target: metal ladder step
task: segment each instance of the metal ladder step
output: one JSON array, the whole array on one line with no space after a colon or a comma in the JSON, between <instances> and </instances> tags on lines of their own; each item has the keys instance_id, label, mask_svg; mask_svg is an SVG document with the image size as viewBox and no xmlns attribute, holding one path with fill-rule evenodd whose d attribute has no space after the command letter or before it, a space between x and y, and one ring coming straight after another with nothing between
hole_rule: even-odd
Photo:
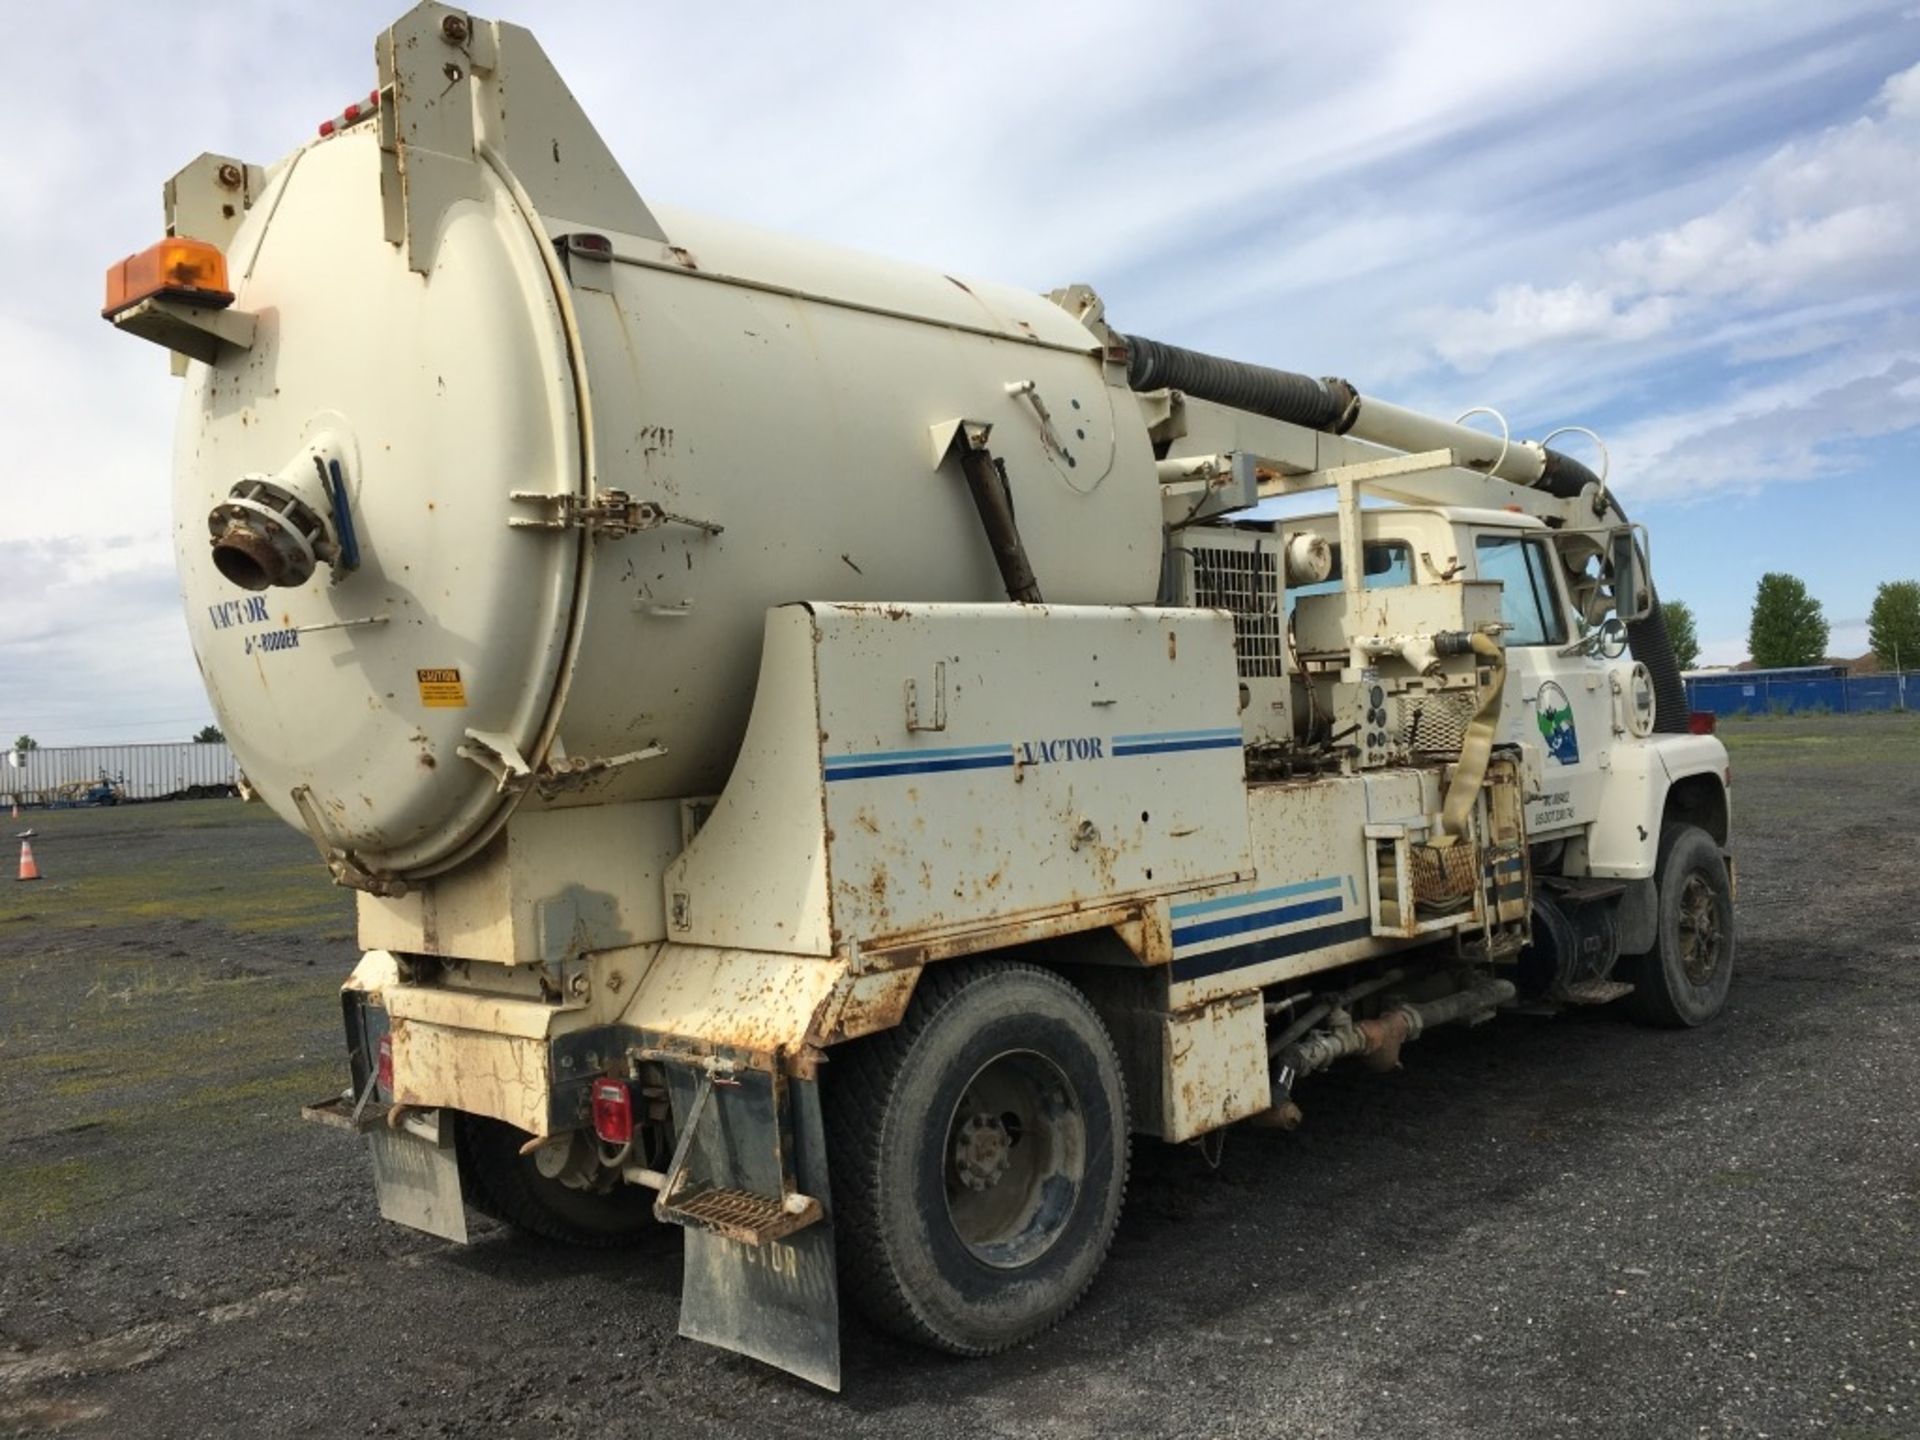
<instances>
[{"instance_id":1,"label":"metal ladder step","mask_svg":"<svg viewBox=\"0 0 1920 1440\"><path fill-rule=\"evenodd\" d=\"M818 1199L796 1193L783 1202L780 1197L742 1190L715 1187L659 1205L659 1218L675 1220L717 1233L746 1244L758 1246L783 1237L816 1222L821 1215Z\"/></svg>"},{"instance_id":2,"label":"metal ladder step","mask_svg":"<svg viewBox=\"0 0 1920 1440\"><path fill-rule=\"evenodd\" d=\"M696 1136L703 1112L716 1101L716 1085L733 1092L741 1083L733 1063L713 1056L703 1061L694 1096L684 1116L676 1146L653 1207L657 1220L705 1230L757 1248L825 1218L821 1200L799 1192L793 1184L791 1156L783 1141L784 1084L777 1070L768 1073L775 1106L771 1132L766 1136L782 1190L777 1194L715 1184L712 1177L691 1175Z\"/></svg>"}]
</instances>

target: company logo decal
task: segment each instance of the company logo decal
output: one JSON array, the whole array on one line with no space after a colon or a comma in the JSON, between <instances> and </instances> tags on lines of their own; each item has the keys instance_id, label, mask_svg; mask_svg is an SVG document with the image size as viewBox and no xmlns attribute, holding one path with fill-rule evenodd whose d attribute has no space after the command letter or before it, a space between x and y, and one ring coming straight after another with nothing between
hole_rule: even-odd
<instances>
[{"instance_id":1,"label":"company logo decal","mask_svg":"<svg viewBox=\"0 0 1920 1440\"><path fill-rule=\"evenodd\" d=\"M1573 712L1566 693L1555 682L1549 681L1540 686L1536 699L1536 719L1550 755L1560 764L1573 765L1579 762L1578 738Z\"/></svg>"}]
</instances>

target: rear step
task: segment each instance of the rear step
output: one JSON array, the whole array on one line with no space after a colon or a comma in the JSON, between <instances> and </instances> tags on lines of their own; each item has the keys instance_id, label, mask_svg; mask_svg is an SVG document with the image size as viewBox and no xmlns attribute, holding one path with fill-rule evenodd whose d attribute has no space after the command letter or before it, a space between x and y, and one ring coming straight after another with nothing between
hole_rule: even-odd
<instances>
[{"instance_id":1,"label":"rear step","mask_svg":"<svg viewBox=\"0 0 1920 1440\"><path fill-rule=\"evenodd\" d=\"M796 1189L790 1147L782 1133L786 1126L784 1077L776 1073L767 1077L772 1093L772 1123L764 1128L780 1190L777 1195L721 1184L712 1175L696 1177L690 1172L701 1120L710 1103L717 1111L716 1086L734 1090L742 1084L730 1062L715 1058L702 1064L696 1088L681 1125L678 1141L653 1210L659 1220L709 1231L750 1246L761 1247L815 1223L825 1213L819 1200ZM709 1168L732 1168L724 1160L718 1165Z\"/></svg>"},{"instance_id":2,"label":"rear step","mask_svg":"<svg viewBox=\"0 0 1920 1440\"><path fill-rule=\"evenodd\" d=\"M677 1124L677 1141L654 1206L656 1218L685 1227L680 1335L757 1358L832 1390L839 1390L839 1313L833 1224L818 1084L809 1074L787 1075L777 1056L766 1069L724 1058L655 1050L637 1055L663 1064Z\"/></svg>"},{"instance_id":3,"label":"rear step","mask_svg":"<svg viewBox=\"0 0 1920 1440\"><path fill-rule=\"evenodd\" d=\"M663 1198L655 1207L656 1217L702 1228L750 1245L760 1246L781 1238L818 1220L821 1214L818 1200L795 1193L784 1200L748 1191L715 1187L669 1202Z\"/></svg>"}]
</instances>

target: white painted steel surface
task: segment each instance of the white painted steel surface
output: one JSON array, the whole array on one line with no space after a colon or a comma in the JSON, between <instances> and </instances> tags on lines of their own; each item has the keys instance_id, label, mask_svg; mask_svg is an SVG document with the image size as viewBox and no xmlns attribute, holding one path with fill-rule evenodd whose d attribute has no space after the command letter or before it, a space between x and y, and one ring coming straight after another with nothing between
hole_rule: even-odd
<instances>
[{"instance_id":1,"label":"white painted steel surface","mask_svg":"<svg viewBox=\"0 0 1920 1440\"><path fill-rule=\"evenodd\" d=\"M196 786L228 786L236 784L239 770L227 744L173 743L43 748L10 754L6 765L0 768L0 796L26 805L52 801L64 787L91 785L104 775L122 787L125 799L150 801Z\"/></svg>"},{"instance_id":2,"label":"white painted steel surface","mask_svg":"<svg viewBox=\"0 0 1920 1440\"><path fill-rule=\"evenodd\" d=\"M765 609L792 598L984 601L1002 598L996 570L956 463L932 464L928 428L960 418L990 422L1036 571L1050 602L1149 601L1157 583L1160 500L1143 419L1090 332L1042 296L769 235L661 207L670 243L617 235L615 261L570 258L573 279L556 290L541 255L545 223L518 203L508 176L475 158L474 197L450 206L427 280L383 237L378 143L368 127L310 146L278 167L234 239L229 263L237 307L263 317L254 346L189 368L177 457L176 540L193 641L216 709L261 797L297 826L294 788L310 787L330 839L375 872L432 874L473 853L512 808L483 769L459 754L470 730L501 737L536 769L543 759L618 756L657 742L667 753L540 804L647 799L718 791L729 772L750 708ZM276 474L322 431L344 439L361 569L249 595L219 575L207 551L206 516L243 474ZM573 495L613 488L722 530L672 523L584 546L580 531L509 528L551 509L509 500L511 490ZM1065 450L1050 445L1030 401L1007 387L1031 380ZM457 688L419 673L458 672ZM568 359L576 335L585 384Z\"/></svg>"},{"instance_id":3,"label":"white painted steel surface","mask_svg":"<svg viewBox=\"0 0 1920 1440\"><path fill-rule=\"evenodd\" d=\"M1216 884L1250 873L1231 620L1217 611L1036 606L814 606L778 608L770 616L757 701L740 764L704 828L666 873L670 937L686 943L826 956L851 943L870 948Z\"/></svg>"},{"instance_id":4,"label":"white painted steel surface","mask_svg":"<svg viewBox=\"0 0 1920 1440\"><path fill-rule=\"evenodd\" d=\"M220 723L261 799L303 829L291 792L308 785L332 839L400 867L444 855L481 831L502 807L485 772L454 754L470 726L534 749L555 693L573 595L578 544L509 531L509 489L578 490L580 455L563 324L528 220L488 170L482 199L457 206L444 227L441 267L426 284L383 239L376 142L365 132L310 146L280 167L236 236L228 260L237 305L264 318L256 344L213 365L188 366L175 464L175 537L191 640ZM244 474L277 472L322 430L347 440L344 478L362 554L361 569L334 584L326 567L302 585L248 593L219 575L208 547L207 513ZM420 680L421 670L459 672L457 693ZM383 623L305 629L385 616Z\"/></svg>"}]
</instances>

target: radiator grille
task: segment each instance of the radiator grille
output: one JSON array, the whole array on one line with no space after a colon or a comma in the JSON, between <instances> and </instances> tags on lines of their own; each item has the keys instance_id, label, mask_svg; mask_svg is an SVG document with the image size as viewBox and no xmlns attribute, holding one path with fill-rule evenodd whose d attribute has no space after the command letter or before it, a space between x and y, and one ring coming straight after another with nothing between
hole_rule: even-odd
<instances>
[{"instance_id":1,"label":"radiator grille","mask_svg":"<svg viewBox=\"0 0 1920 1440\"><path fill-rule=\"evenodd\" d=\"M1233 615L1239 675L1244 678L1282 676L1285 622L1281 607L1276 553L1269 551L1196 546L1189 549L1193 570L1193 602L1197 607L1226 609Z\"/></svg>"}]
</instances>

